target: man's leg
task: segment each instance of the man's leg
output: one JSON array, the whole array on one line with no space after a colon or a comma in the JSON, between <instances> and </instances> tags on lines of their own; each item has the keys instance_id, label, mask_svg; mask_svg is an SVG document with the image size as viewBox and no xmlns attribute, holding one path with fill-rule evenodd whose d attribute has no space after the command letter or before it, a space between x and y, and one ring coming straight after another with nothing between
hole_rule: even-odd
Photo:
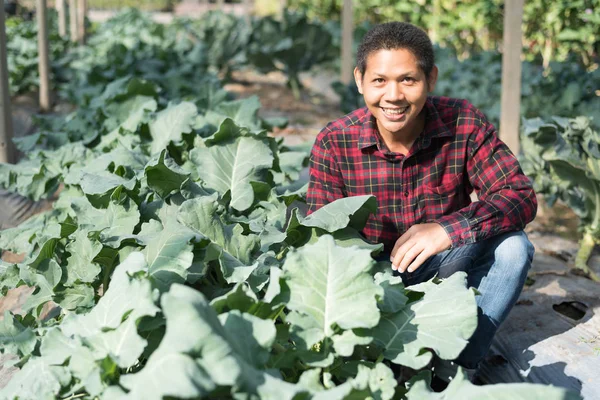
<instances>
[{"instance_id":1,"label":"man's leg","mask_svg":"<svg viewBox=\"0 0 600 400\"><path fill-rule=\"evenodd\" d=\"M478 308L478 325L469 343L457 359L458 363L467 368L476 368L479 361L485 357L497 329L504 320L516 302L522 289L533 258L534 248L523 231L502 234L483 241L443 252L432 257L413 273L402 274L406 285L416 284L430 279L437 274L438 277L445 278L458 271L465 271L468 275L468 285L476 288L482 294L476 297Z\"/></svg>"}]
</instances>

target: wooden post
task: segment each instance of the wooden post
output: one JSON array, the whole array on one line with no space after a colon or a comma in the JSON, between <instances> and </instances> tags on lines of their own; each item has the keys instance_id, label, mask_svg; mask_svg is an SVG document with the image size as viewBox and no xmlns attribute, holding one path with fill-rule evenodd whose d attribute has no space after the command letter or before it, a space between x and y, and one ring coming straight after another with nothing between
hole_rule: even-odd
<instances>
[{"instance_id":1,"label":"wooden post","mask_svg":"<svg viewBox=\"0 0 600 400\"><path fill-rule=\"evenodd\" d=\"M502 75L501 113L500 124L500 137L508 146L515 155L519 154L520 148L519 136L520 122L521 80L522 23L522 19L524 0L506 0L505 5L503 40Z\"/></svg>"},{"instance_id":2,"label":"wooden post","mask_svg":"<svg viewBox=\"0 0 600 400\"><path fill-rule=\"evenodd\" d=\"M77 12L77 8L76 4L77 0L68 0L69 8L69 18L70 36L71 42L75 43L78 42L78 35Z\"/></svg>"},{"instance_id":3,"label":"wooden post","mask_svg":"<svg viewBox=\"0 0 600 400\"><path fill-rule=\"evenodd\" d=\"M254 10L254 1L252 0L243 0L244 5L245 5L244 9L246 22L247 22L249 26L251 23L251 17Z\"/></svg>"},{"instance_id":4,"label":"wooden post","mask_svg":"<svg viewBox=\"0 0 600 400\"><path fill-rule=\"evenodd\" d=\"M46 0L37 0L37 10L36 10L38 29L38 51L39 91L39 98L40 108L42 112L47 112L50 108L50 99L49 76L50 72L49 61L48 26L47 25L47 11Z\"/></svg>"},{"instance_id":5,"label":"wooden post","mask_svg":"<svg viewBox=\"0 0 600 400\"><path fill-rule=\"evenodd\" d=\"M56 0L56 8L58 16L58 23L59 35L64 38L67 34L67 25L66 8L66 4L65 0Z\"/></svg>"},{"instance_id":6,"label":"wooden post","mask_svg":"<svg viewBox=\"0 0 600 400\"><path fill-rule=\"evenodd\" d=\"M285 11L287 7L287 0L279 0L279 18L283 20Z\"/></svg>"},{"instance_id":7,"label":"wooden post","mask_svg":"<svg viewBox=\"0 0 600 400\"><path fill-rule=\"evenodd\" d=\"M9 87L7 63L6 44L5 19L4 7L0 7L0 163L12 163L16 162L15 148L12 141L13 134L12 118Z\"/></svg>"},{"instance_id":8,"label":"wooden post","mask_svg":"<svg viewBox=\"0 0 600 400\"><path fill-rule=\"evenodd\" d=\"M342 42L341 57L342 61L341 70L341 81L345 84L349 84L353 79L353 73L354 65L352 53L353 41L353 19L352 0L344 0L342 12Z\"/></svg>"},{"instance_id":9,"label":"wooden post","mask_svg":"<svg viewBox=\"0 0 600 400\"><path fill-rule=\"evenodd\" d=\"M87 4L86 0L78 0L77 9L77 33L78 41L80 45L84 45L86 40L85 21L87 10Z\"/></svg>"}]
</instances>

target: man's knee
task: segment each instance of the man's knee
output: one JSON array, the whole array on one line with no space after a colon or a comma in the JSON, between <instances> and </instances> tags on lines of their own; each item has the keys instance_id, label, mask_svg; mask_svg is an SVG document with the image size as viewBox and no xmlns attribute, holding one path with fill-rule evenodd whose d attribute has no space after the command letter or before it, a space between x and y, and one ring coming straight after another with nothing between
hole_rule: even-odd
<instances>
[{"instance_id":1,"label":"man's knee","mask_svg":"<svg viewBox=\"0 0 600 400\"><path fill-rule=\"evenodd\" d=\"M496 264L502 264L506 266L507 270L511 270L519 274L527 274L532 262L534 253L534 247L528 238L525 232L520 231L503 234L498 238L499 242L496 247L494 253Z\"/></svg>"}]
</instances>

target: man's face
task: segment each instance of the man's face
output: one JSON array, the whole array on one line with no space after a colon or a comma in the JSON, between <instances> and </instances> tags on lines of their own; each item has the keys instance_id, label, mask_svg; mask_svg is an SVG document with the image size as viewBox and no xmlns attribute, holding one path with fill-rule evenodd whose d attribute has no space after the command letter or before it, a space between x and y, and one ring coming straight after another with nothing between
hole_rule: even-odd
<instances>
[{"instance_id":1,"label":"man's face","mask_svg":"<svg viewBox=\"0 0 600 400\"><path fill-rule=\"evenodd\" d=\"M413 140L419 135L422 128L419 117L427 98L428 92L433 90L437 77L437 68L432 69L428 83L424 72L418 67L417 60L411 51L404 49L384 50L371 53L366 60L366 71L361 77L360 71L355 68L354 75L359 91L363 96L367 106L376 119L380 134L385 138Z\"/></svg>"}]
</instances>

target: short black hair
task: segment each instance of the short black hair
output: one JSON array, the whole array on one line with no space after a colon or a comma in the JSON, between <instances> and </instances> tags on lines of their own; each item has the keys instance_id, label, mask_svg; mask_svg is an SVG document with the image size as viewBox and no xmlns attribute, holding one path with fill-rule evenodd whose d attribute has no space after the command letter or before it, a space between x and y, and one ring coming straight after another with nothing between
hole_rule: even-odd
<instances>
[{"instance_id":1,"label":"short black hair","mask_svg":"<svg viewBox=\"0 0 600 400\"><path fill-rule=\"evenodd\" d=\"M409 23L401 22L390 22L377 25L368 31L362 40L358 48L357 55L357 67L363 77L366 70L367 60L369 55L379 50L386 50L405 49L409 51L416 57L418 65L425 74L428 80L435 63L433 47L431 40L425 31L418 27Z\"/></svg>"}]
</instances>

